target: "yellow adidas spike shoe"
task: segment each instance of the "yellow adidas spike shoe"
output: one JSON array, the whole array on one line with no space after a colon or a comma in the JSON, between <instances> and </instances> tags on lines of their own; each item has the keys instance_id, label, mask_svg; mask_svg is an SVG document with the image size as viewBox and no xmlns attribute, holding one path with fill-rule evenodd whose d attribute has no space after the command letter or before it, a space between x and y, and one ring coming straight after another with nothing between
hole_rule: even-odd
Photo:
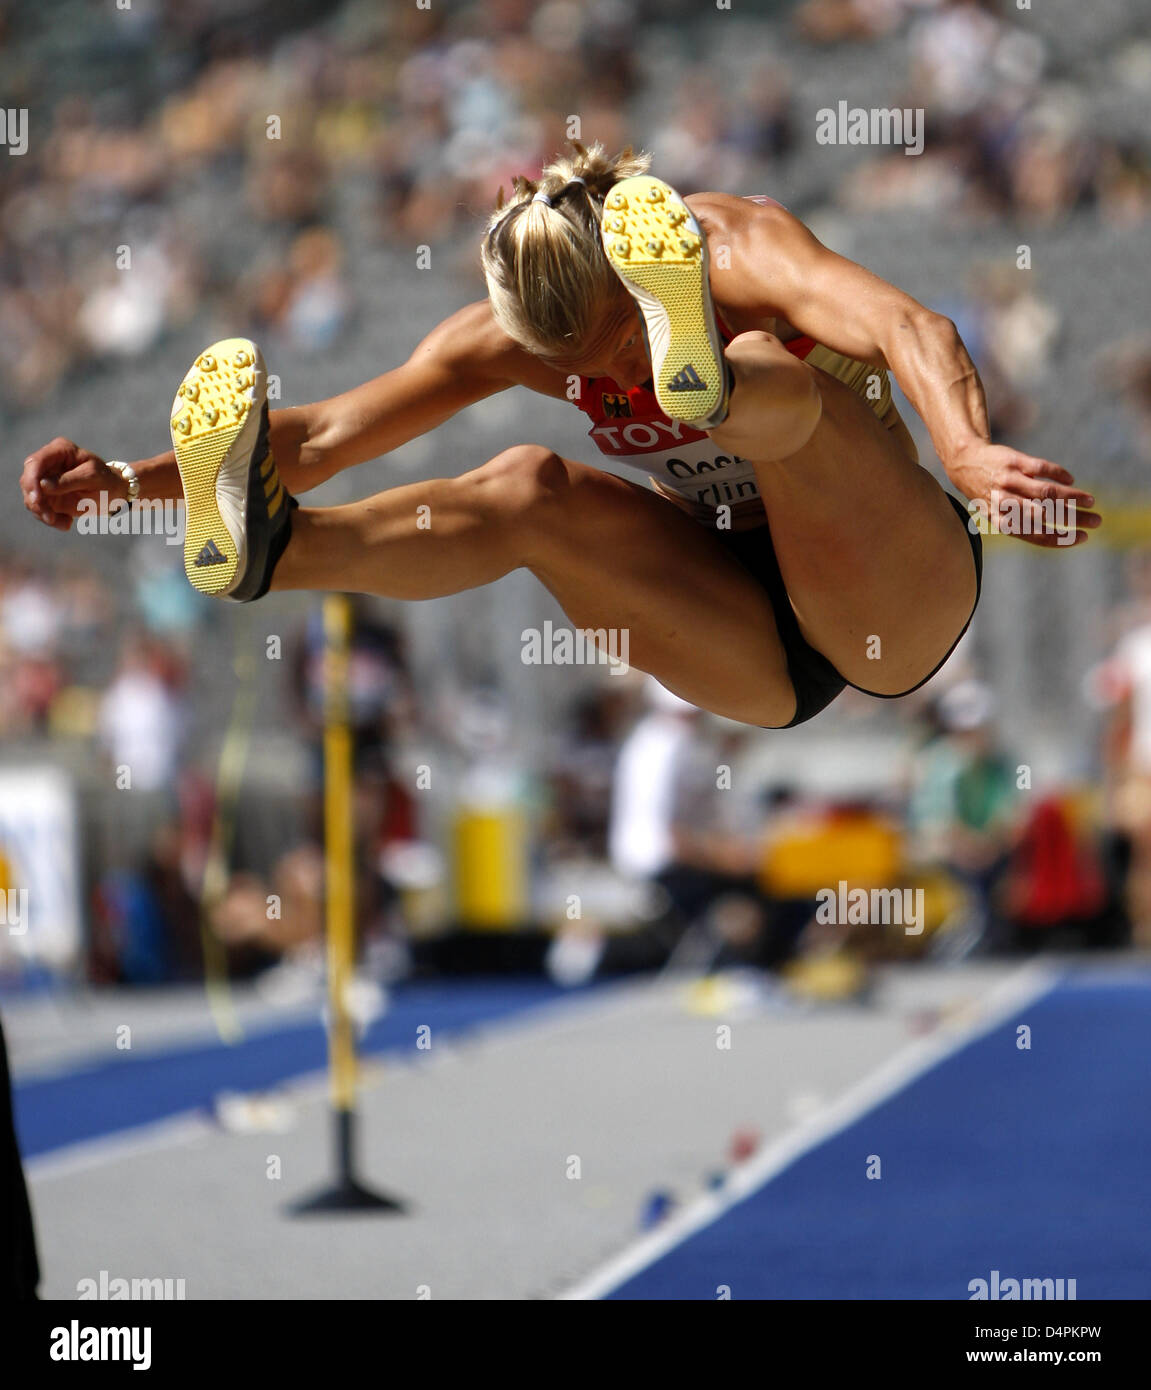
<instances>
[{"instance_id":1,"label":"yellow adidas spike shoe","mask_svg":"<svg viewBox=\"0 0 1151 1390\"><path fill-rule=\"evenodd\" d=\"M640 308L646 325L657 399L664 413L703 430L716 428L728 414L729 378L709 287L707 244L698 223L680 195L668 184L647 174L620 180L607 195L601 225L603 244L609 261Z\"/></svg>"},{"instance_id":2,"label":"yellow adidas spike shoe","mask_svg":"<svg viewBox=\"0 0 1151 1390\"><path fill-rule=\"evenodd\" d=\"M291 512L298 505L282 485L268 442L269 425L265 360L254 342L233 337L215 343L197 358L178 390L172 409L171 433L186 502L185 570L190 583L204 594L245 602L266 594L275 567L291 535Z\"/></svg>"}]
</instances>

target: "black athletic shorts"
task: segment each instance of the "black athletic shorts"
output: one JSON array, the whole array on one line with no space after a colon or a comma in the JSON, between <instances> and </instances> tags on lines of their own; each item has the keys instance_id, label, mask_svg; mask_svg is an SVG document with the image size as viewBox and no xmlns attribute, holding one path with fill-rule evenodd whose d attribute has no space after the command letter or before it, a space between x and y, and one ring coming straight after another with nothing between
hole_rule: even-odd
<instances>
[{"instance_id":1,"label":"black athletic shorts","mask_svg":"<svg viewBox=\"0 0 1151 1390\"><path fill-rule=\"evenodd\" d=\"M850 684L826 657L808 643L802 635L783 582L768 525L740 532L716 530L716 534L726 548L766 591L772 604L797 702L795 715L785 728L805 722L821 712ZM982 539L978 531L970 529L968 509L954 495L946 494L955 509L970 543L976 572L976 607L981 593L982 571ZM899 698L919 688L934 676L947 660L970 624L970 616L943 659L922 681L897 695L878 695L874 692L863 691L876 698Z\"/></svg>"}]
</instances>

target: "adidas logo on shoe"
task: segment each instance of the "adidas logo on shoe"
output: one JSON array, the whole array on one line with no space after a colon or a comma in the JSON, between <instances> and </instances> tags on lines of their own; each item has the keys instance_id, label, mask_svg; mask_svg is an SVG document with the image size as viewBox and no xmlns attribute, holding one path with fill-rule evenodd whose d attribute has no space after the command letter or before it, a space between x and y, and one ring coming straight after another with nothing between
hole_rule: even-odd
<instances>
[{"instance_id":1,"label":"adidas logo on shoe","mask_svg":"<svg viewBox=\"0 0 1151 1390\"><path fill-rule=\"evenodd\" d=\"M209 540L200 551L194 562L196 567L202 567L228 563L227 558L220 550L214 540Z\"/></svg>"},{"instance_id":2,"label":"adidas logo on shoe","mask_svg":"<svg viewBox=\"0 0 1151 1390\"><path fill-rule=\"evenodd\" d=\"M694 391L707 389L706 384L700 377L692 365L688 364L667 383L665 389L671 391Z\"/></svg>"}]
</instances>

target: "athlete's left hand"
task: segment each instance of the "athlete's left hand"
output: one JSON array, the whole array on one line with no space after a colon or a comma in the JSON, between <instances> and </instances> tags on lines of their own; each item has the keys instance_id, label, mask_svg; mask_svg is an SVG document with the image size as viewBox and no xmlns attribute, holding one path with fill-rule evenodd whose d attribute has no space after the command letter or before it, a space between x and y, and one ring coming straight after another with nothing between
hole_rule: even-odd
<instances>
[{"instance_id":1,"label":"athlete's left hand","mask_svg":"<svg viewBox=\"0 0 1151 1390\"><path fill-rule=\"evenodd\" d=\"M1087 542L1090 531L1103 524L1092 495L1074 485L1073 475L1062 466L1006 446L979 441L964 448L947 466L948 476L973 504L969 509L983 524L980 529L1017 536L1029 543L1047 548L1066 548Z\"/></svg>"}]
</instances>

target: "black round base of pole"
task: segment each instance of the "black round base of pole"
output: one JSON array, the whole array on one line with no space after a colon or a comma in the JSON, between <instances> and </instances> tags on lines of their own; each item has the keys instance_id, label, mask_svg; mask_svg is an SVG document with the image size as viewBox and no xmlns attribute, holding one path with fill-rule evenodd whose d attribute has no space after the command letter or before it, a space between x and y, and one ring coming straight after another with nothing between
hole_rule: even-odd
<instances>
[{"instance_id":1,"label":"black round base of pole","mask_svg":"<svg viewBox=\"0 0 1151 1390\"><path fill-rule=\"evenodd\" d=\"M370 1211L380 1214L403 1214L406 1209L402 1203L391 1198L372 1192L354 1181L321 1192L312 1197L293 1204L289 1209L289 1214L297 1216L336 1212Z\"/></svg>"},{"instance_id":2,"label":"black round base of pole","mask_svg":"<svg viewBox=\"0 0 1151 1390\"><path fill-rule=\"evenodd\" d=\"M374 1192L360 1183L354 1175L354 1129L355 1115L353 1111L338 1109L334 1111L337 1167L337 1180L331 1187L320 1191L310 1198L300 1200L289 1207L289 1214L294 1215L360 1211L381 1214L403 1214L407 1209L404 1203L387 1195Z\"/></svg>"}]
</instances>

